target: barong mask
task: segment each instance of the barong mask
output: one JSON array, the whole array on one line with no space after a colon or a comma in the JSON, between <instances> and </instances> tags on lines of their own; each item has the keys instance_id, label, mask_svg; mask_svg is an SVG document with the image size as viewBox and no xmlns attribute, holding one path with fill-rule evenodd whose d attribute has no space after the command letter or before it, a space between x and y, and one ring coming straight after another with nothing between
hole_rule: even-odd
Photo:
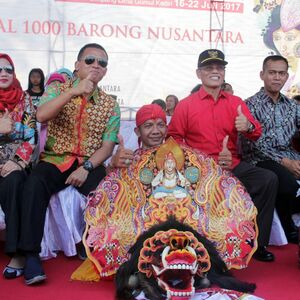
<instances>
[{"instance_id":1,"label":"barong mask","mask_svg":"<svg viewBox=\"0 0 300 300\"><path fill-rule=\"evenodd\" d=\"M203 244L199 242L191 232L179 231L172 229L165 232L161 231L157 232L154 236L145 241L141 250L138 262L138 266L139 272L146 274L147 278L154 276L159 286L167 294L167 299L171 299L175 296L183 299L187 299L193 295L195 291L194 282L194 278L195 274L204 278L206 273L210 268L210 260L209 255Z\"/></svg>"},{"instance_id":2,"label":"barong mask","mask_svg":"<svg viewBox=\"0 0 300 300\"><path fill-rule=\"evenodd\" d=\"M153 226L147 231L143 233L129 251L130 259L121 265L116 275L116 283L117 289L116 298L120 300L135 299L143 299L160 300L164 299L179 300L191 299L195 291L208 288L212 283L220 287L234 290L242 292L247 292L255 290L255 285L239 281L232 277L223 261L220 257L213 244L189 226L183 223L178 222L174 217L170 217L166 222Z\"/></svg>"}]
</instances>

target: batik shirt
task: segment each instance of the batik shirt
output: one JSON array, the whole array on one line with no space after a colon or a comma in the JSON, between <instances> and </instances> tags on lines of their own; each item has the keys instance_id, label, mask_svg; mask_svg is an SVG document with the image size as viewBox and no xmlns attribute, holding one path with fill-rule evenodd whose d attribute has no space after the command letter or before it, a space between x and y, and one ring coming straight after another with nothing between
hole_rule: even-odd
<instances>
[{"instance_id":1,"label":"batik shirt","mask_svg":"<svg viewBox=\"0 0 300 300\"><path fill-rule=\"evenodd\" d=\"M117 135L119 131L120 123L120 110L116 101L97 87L88 100L82 96L75 96L65 105L56 118L48 122L46 143L44 152L41 155L41 160L49 162L57 166L63 172L70 168L76 159L81 164L92 155L97 150L101 148L103 141L108 141L117 142ZM50 84L40 100L40 105L52 100L73 87L78 85L80 78L74 81L70 81L63 84L56 82Z\"/></svg>"},{"instance_id":2,"label":"batik shirt","mask_svg":"<svg viewBox=\"0 0 300 300\"><path fill-rule=\"evenodd\" d=\"M10 116L14 123L14 127L13 131L9 134L0 134L0 164L5 163L8 159L16 160L16 161L20 160L24 161L28 166L32 159L32 154L34 149L37 142L37 135L35 114L35 110L30 97L23 94L21 99L12 112L10 112Z\"/></svg>"},{"instance_id":3,"label":"batik shirt","mask_svg":"<svg viewBox=\"0 0 300 300\"><path fill-rule=\"evenodd\" d=\"M268 160L273 160L279 163L284 157L295 160L300 160L300 154L292 147L292 138L298 131L300 127L300 106L294 101L281 94L277 103L274 102L271 97L266 94L263 87L259 92L245 101L254 117L262 124L263 128L262 136L255 142L242 140L243 158L249 162L255 164L258 162Z\"/></svg>"}]
</instances>

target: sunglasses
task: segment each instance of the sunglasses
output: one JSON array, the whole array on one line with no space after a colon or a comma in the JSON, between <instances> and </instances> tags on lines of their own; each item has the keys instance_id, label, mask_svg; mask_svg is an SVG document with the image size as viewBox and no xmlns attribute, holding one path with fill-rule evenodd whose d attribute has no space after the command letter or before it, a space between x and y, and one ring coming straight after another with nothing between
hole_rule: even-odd
<instances>
[{"instance_id":1,"label":"sunglasses","mask_svg":"<svg viewBox=\"0 0 300 300\"><path fill-rule=\"evenodd\" d=\"M12 66L3 66L1 67L0 65L0 74L3 70L4 71L8 74L12 75L14 71Z\"/></svg>"},{"instance_id":2,"label":"sunglasses","mask_svg":"<svg viewBox=\"0 0 300 300\"><path fill-rule=\"evenodd\" d=\"M88 65L89 65L93 64L97 59L98 65L99 65L104 68L107 67L108 63L108 61L102 58L98 58L94 56L87 56L84 58L84 62Z\"/></svg>"}]
</instances>

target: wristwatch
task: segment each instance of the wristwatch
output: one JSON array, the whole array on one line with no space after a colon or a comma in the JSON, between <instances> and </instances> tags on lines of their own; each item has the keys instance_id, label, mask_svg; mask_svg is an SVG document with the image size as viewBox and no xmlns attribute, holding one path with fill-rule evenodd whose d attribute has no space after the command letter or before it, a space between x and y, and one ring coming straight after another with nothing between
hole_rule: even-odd
<instances>
[{"instance_id":1,"label":"wristwatch","mask_svg":"<svg viewBox=\"0 0 300 300\"><path fill-rule=\"evenodd\" d=\"M252 133L254 131L255 127L250 121L249 124L248 128L247 133Z\"/></svg>"},{"instance_id":2,"label":"wristwatch","mask_svg":"<svg viewBox=\"0 0 300 300\"><path fill-rule=\"evenodd\" d=\"M90 160L86 160L83 164L83 168L89 172L93 170L94 168L92 162Z\"/></svg>"}]
</instances>

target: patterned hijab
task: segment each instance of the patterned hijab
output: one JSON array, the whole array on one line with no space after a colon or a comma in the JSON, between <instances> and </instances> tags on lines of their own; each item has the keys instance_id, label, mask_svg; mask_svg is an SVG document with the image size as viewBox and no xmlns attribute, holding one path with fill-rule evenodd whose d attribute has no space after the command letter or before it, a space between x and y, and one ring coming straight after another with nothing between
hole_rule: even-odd
<instances>
[{"instance_id":1,"label":"patterned hijab","mask_svg":"<svg viewBox=\"0 0 300 300\"><path fill-rule=\"evenodd\" d=\"M5 109L8 109L8 111L12 111L22 98L23 92L21 86L19 82L16 78L15 71L13 74L13 80L12 84L8 87L4 89L0 88L0 111L5 111ZM0 58L6 59L10 64L13 68L15 70L13 62L11 58L6 54L0 53Z\"/></svg>"}]
</instances>

